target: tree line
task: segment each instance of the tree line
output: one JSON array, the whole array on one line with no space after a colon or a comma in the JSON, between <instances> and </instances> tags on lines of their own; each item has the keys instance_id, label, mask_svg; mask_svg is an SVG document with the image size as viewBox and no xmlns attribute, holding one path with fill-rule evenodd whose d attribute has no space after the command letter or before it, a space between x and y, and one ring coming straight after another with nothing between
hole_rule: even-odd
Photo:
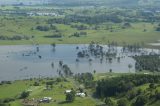
<instances>
[{"instance_id":1,"label":"tree line","mask_svg":"<svg viewBox=\"0 0 160 106\"><path fill-rule=\"evenodd\" d=\"M100 14L102 15L88 16L82 15L84 16L78 15L70 15L66 16L63 18L58 18L48 19L47 22L49 24L57 23L58 24L65 24L76 23L81 22L79 23L92 24L98 24L106 22L110 21L109 22L117 23L121 23L123 20L116 15L114 14L106 15L108 14Z\"/></svg>"},{"instance_id":2,"label":"tree line","mask_svg":"<svg viewBox=\"0 0 160 106\"><path fill-rule=\"evenodd\" d=\"M136 61L136 62L135 66L136 70L142 71L143 70L148 70L154 72L154 71L158 71L159 73L160 69L160 63L159 65L160 61L159 55L142 55L140 56L134 56L134 58Z\"/></svg>"},{"instance_id":3,"label":"tree line","mask_svg":"<svg viewBox=\"0 0 160 106\"><path fill-rule=\"evenodd\" d=\"M128 103L130 101L134 99L134 102L131 104L134 106L144 106L148 101L149 103L149 99L159 100L160 94L160 92L156 90L157 85L160 81L160 76L158 75L141 75L135 74L133 75L128 75L117 77L107 79L103 79L97 82L97 85L95 93L96 97L100 98L104 98L105 99L105 103L109 105L107 106L129 106ZM149 84L149 89L148 87L147 93L145 90L139 89L134 89L134 88L145 84ZM115 101L113 101L112 97L123 98L121 99L123 100L119 99L116 104ZM154 94L153 92L154 90Z\"/></svg>"}]
</instances>

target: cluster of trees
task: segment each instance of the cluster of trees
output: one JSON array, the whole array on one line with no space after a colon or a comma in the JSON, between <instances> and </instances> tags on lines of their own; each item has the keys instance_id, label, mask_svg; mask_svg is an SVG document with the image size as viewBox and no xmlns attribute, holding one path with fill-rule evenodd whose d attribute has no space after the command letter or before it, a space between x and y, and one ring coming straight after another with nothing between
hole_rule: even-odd
<instances>
[{"instance_id":1,"label":"cluster of trees","mask_svg":"<svg viewBox=\"0 0 160 106\"><path fill-rule=\"evenodd\" d=\"M159 100L160 94L160 92L156 90L156 83L157 85L160 81L160 76L158 75L138 75L134 74L136 75L130 75L118 77L110 79L102 80L97 82L96 92L95 93L97 97L101 98L105 98L105 103L109 106L129 106L129 101L134 100L132 104L134 106L143 106L151 99ZM137 87L144 84L148 84L146 83L150 83L149 88L147 88L151 90L147 90L147 92L145 90L139 89L134 89L134 87ZM111 98L115 96L118 97L122 97L124 98L120 99L116 102ZM148 91L152 91L149 93L148 95ZM153 90L154 92L154 93L152 92ZM145 94L147 93L147 95Z\"/></svg>"},{"instance_id":2,"label":"cluster of trees","mask_svg":"<svg viewBox=\"0 0 160 106\"><path fill-rule=\"evenodd\" d=\"M92 74L93 73L88 73L90 72L86 73L83 73L79 74L81 73L75 74L75 76L74 77L76 81L77 81L84 84L86 88L94 87L95 85L94 78Z\"/></svg>"},{"instance_id":3,"label":"cluster of trees","mask_svg":"<svg viewBox=\"0 0 160 106\"><path fill-rule=\"evenodd\" d=\"M148 83L155 83L153 82L157 83L160 82L160 78L159 75L127 75L129 76L115 77L117 78L108 79L104 80L104 79L97 82L96 93L97 96L100 97L107 97L114 96L120 93L126 92L130 90L134 87L142 85Z\"/></svg>"},{"instance_id":4,"label":"cluster of trees","mask_svg":"<svg viewBox=\"0 0 160 106\"><path fill-rule=\"evenodd\" d=\"M160 63L159 65L160 61L159 55L142 55L140 56L134 56L134 58L136 61L136 62L135 66L136 70L142 71L143 70L156 71L160 71Z\"/></svg>"},{"instance_id":5,"label":"cluster of trees","mask_svg":"<svg viewBox=\"0 0 160 106\"><path fill-rule=\"evenodd\" d=\"M55 18L51 19L48 19L47 22L49 24L56 24L54 23L59 24L66 24L66 25L70 24L71 21L64 18Z\"/></svg>"},{"instance_id":6,"label":"cluster of trees","mask_svg":"<svg viewBox=\"0 0 160 106\"><path fill-rule=\"evenodd\" d=\"M81 22L79 23L92 24L98 24L106 22L110 21L108 22L121 23L123 20L121 18L114 14L109 14L111 15L105 14L99 14L101 15L90 16L74 15L69 15L64 18L59 18L49 19L47 22L50 24L55 24L53 23L61 24L65 24L76 23ZM78 27L78 28L82 29L80 28L84 29L85 28L86 30L86 27Z\"/></svg>"},{"instance_id":7,"label":"cluster of trees","mask_svg":"<svg viewBox=\"0 0 160 106\"><path fill-rule=\"evenodd\" d=\"M2 81L1 80L0 85L7 84L12 84L12 82L10 81Z\"/></svg>"},{"instance_id":8,"label":"cluster of trees","mask_svg":"<svg viewBox=\"0 0 160 106\"><path fill-rule=\"evenodd\" d=\"M0 40L24 40L22 39L27 40L31 39L30 38L30 37L24 35L24 36L19 35L11 36L6 36L0 35Z\"/></svg>"},{"instance_id":9,"label":"cluster of trees","mask_svg":"<svg viewBox=\"0 0 160 106\"><path fill-rule=\"evenodd\" d=\"M58 30L56 26L52 24L50 24L50 26L45 25L41 26L43 25L38 25L36 28L36 30L43 31L56 30L54 31L58 32Z\"/></svg>"},{"instance_id":10,"label":"cluster of trees","mask_svg":"<svg viewBox=\"0 0 160 106\"><path fill-rule=\"evenodd\" d=\"M55 25L51 24L50 25L50 29L55 30L57 33L58 31L58 29Z\"/></svg>"},{"instance_id":11,"label":"cluster of trees","mask_svg":"<svg viewBox=\"0 0 160 106\"><path fill-rule=\"evenodd\" d=\"M104 46L98 44L94 42L91 42L86 49L83 49L77 53L77 57L80 58L90 58L88 57L93 56L100 59L101 64L102 62L104 59L104 58L111 63L113 59L116 59L116 56L118 52L117 51L117 47L116 49L117 44L116 42L112 42L108 44L108 47L110 48L104 49ZM120 57L117 57L117 61L120 62ZM92 61L91 57L89 60L90 61Z\"/></svg>"},{"instance_id":12,"label":"cluster of trees","mask_svg":"<svg viewBox=\"0 0 160 106\"><path fill-rule=\"evenodd\" d=\"M54 49L56 47L56 43L52 43L51 45Z\"/></svg>"},{"instance_id":13,"label":"cluster of trees","mask_svg":"<svg viewBox=\"0 0 160 106\"><path fill-rule=\"evenodd\" d=\"M10 106L9 102L10 104L10 102L15 101L16 98L6 98L4 99L0 99L0 106ZM25 91L24 91L20 94L19 99L24 99L28 97L29 96L29 92Z\"/></svg>"},{"instance_id":14,"label":"cluster of trees","mask_svg":"<svg viewBox=\"0 0 160 106\"><path fill-rule=\"evenodd\" d=\"M37 26L36 29L40 31L49 31L50 29L50 27L46 26Z\"/></svg>"},{"instance_id":15,"label":"cluster of trees","mask_svg":"<svg viewBox=\"0 0 160 106\"><path fill-rule=\"evenodd\" d=\"M160 26L156 28L156 31L160 31Z\"/></svg>"},{"instance_id":16,"label":"cluster of trees","mask_svg":"<svg viewBox=\"0 0 160 106\"><path fill-rule=\"evenodd\" d=\"M40 86L40 83L37 81L35 81L33 85L36 86Z\"/></svg>"},{"instance_id":17,"label":"cluster of trees","mask_svg":"<svg viewBox=\"0 0 160 106\"><path fill-rule=\"evenodd\" d=\"M54 85L58 84L60 82L64 82L62 81L67 82L67 79L64 77L59 77L55 79L53 78L46 78L45 80L43 79L36 79L34 80L38 80L34 82L33 85L34 86L40 86L41 84L45 84L46 86L45 85L46 89L47 90L51 90L52 89Z\"/></svg>"},{"instance_id":18,"label":"cluster of trees","mask_svg":"<svg viewBox=\"0 0 160 106\"><path fill-rule=\"evenodd\" d=\"M20 95L19 99L24 99L28 97L29 96L29 92L27 91L23 91Z\"/></svg>"},{"instance_id":19,"label":"cluster of trees","mask_svg":"<svg viewBox=\"0 0 160 106\"><path fill-rule=\"evenodd\" d=\"M6 98L4 99L0 99L0 106L10 106L8 103L16 100L13 98Z\"/></svg>"},{"instance_id":20,"label":"cluster of trees","mask_svg":"<svg viewBox=\"0 0 160 106\"><path fill-rule=\"evenodd\" d=\"M137 19L140 18L141 18L141 21L147 22L151 22L151 23L155 22L159 22L160 16L159 18L159 13L154 12L156 11L155 7L153 10L153 8L149 10L147 9L148 10L139 11L141 10L138 11L137 9L138 16L137 14Z\"/></svg>"},{"instance_id":21,"label":"cluster of trees","mask_svg":"<svg viewBox=\"0 0 160 106\"><path fill-rule=\"evenodd\" d=\"M99 55L103 56L104 55L103 46L96 44L93 42L92 41L89 45L87 50L83 50L78 52L77 55L77 56L82 58L85 57L89 57L90 54L94 56L99 56Z\"/></svg>"},{"instance_id":22,"label":"cluster of trees","mask_svg":"<svg viewBox=\"0 0 160 106\"><path fill-rule=\"evenodd\" d=\"M130 105L130 104L128 99L124 97L124 98L119 99L118 101L114 101L113 99L109 97L105 99L105 104L106 102L107 106L131 106L131 105L134 106L144 106L147 102L147 98L144 96L141 95L137 97L135 102Z\"/></svg>"},{"instance_id":23,"label":"cluster of trees","mask_svg":"<svg viewBox=\"0 0 160 106\"><path fill-rule=\"evenodd\" d=\"M147 10L135 9L126 9L117 10L119 9L112 10L114 9L110 10L104 8L102 9L97 8L93 11L89 9L87 10L82 10L73 15L67 15L67 16L63 18L58 18L50 19L46 22L50 23L67 24L76 23L81 22L79 23L92 24L99 24L107 22L119 23L124 22L149 22L151 23L158 22L160 18L158 14L154 12L156 10L151 10L145 9ZM124 28L126 28L125 24L123 27ZM137 14L134 14L135 10ZM79 29L79 25L78 28L76 29ZM76 25L75 27L77 27Z\"/></svg>"},{"instance_id":24,"label":"cluster of trees","mask_svg":"<svg viewBox=\"0 0 160 106\"><path fill-rule=\"evenodd\" d=\"M127 22L123 24L122 27L123 29L128 28L132 27L130 26L132 25L128 22Z\"/></svg>"},{"instance_id":25,"label":"cluster of trees","mask_svg":"<svg viewBox=\"0 0 160 106\"><path fill-rule=\"evenodd\" d=\"M76 28L78 30L87 30L88 29L87 26L86 26L82 24L80 25L71 25L72 28Z\"/></svg>"},{"instance_id":26,"label":"cluster of trees","mask_svg":"<svg viewBox=\"0 0 160 106\"><path fill-rule=\"evenodd\" d=\"M73 90L69 93L66 93L66 101L69 102L73 102L75 100L75 96L76 92L72 89Z\"/></svg>"},{"instance_id":27,"label":"cluster of trees","mask_svg":"<svg viewBox=\"0 0 160 106\"><path fill-rule=\"evenodd\" d=\"M46 84L46 89L52 89L53 88L53 84L57 83L55 82L57 81L47 81Z\"/></svg>"},{"instance_id":28,"label":"cluster of trees","mask_svg":"<svg viewBox=\"0 0 160 106\"><path fill-rule=\"evenodd\" d=\"M156 29L156 31L160 31L160 24L159 24Z\"/></svg>"},{"instance_id":29,"label":"cluster of trees","mask_svg":"<svg viewBox=\"0 0 160 106\"><path fill-rule=\"evenodd\" d=\"M124 44L124 45L122 49L122 52L140 52L140 49L141 47L139 43L134 44L130 45Z\"/></svg>"},{"instance_id":30,"label":"cluster of trees","mask_svg":"<svg viewBox=\"0 0 160 106\"><path fill-rule=\"evenodd\" d=\"M76 32L72 35L70 36L78 37L82 36L85 35L83 36L87 35L87 32Z\"/></svg>"},{"instance_id":31,"label":"cluster of trees","mask_svg":"<svg viewBox=\"0 0 160 106\"><path fill-rule=\"evenodd\" d=\"M65 76L72 76L73 74L73 73L69 67L68 65L64 64L62 67L63 72Z\"/></svg>"},{"instance_id":32,"label":"cluster of trees","mask_svg":"<svg viewBox=\"0 0 160 106\"><path fill-rule=\"evenodd\" d=\"M116 15L114 14L108 14L110 15L106 14L99 14L101 15L89 16L85 16L73 15L65 17L73 21L74 22L78 22L90 24L98 24L110 21L111 22L117 23L121 23L122 21L123 20Z\"/></svg>"},{"instance_id":33,"label":"cluster of trees","mask_svg":"<svg viewBox=\"0 0 160 106\"><path fill-rule=\"evenodd\" d=\"M60 33L56 33L52 35L45 36L43 37L50 38L62 38L64 36Z\"/></svg>"},{"instance_id":34,"label":"cluster of trees","mask_svg":"<svg viewBox=\"0 0 160 106\"><path fill-rule=\"evenodd\" d=\"M60 70L57 70L58 74L62 77L68 77L73 75L73 73L70 68L67 64L63 64L63 61L59 61L59 64Z\"/></svg>"}]
</instances>

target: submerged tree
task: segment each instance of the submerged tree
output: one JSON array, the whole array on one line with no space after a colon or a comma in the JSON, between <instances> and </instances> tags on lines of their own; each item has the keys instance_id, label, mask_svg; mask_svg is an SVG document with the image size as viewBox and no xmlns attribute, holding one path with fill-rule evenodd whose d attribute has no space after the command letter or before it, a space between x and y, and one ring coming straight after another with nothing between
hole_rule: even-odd
<instances>
[{"instance_id":1,"label":"submerged tree","mask_svg":"<svg viewBox=\"0 0 160 106\"><path fill-rule=\"evenodd\" d=\"M63 61L59 61L59 66L62 67L63 63Z\"/></svg>"},{"instance_id":2,"label":"submerged tree","mask_svg":"<svg viewBox=\"0 0 160 106\"><path fill-rule=\"evenodd\" d=\"M129 71L130 73L130 69L133 67L132 64L128 64Z\"/></svg>"},{"instance_id":3,"label":"submerged tree","mask_svg":"<svg viewBox=\"0 0 160 106\"><path fill-rule=\"evenodd\" d=\"M57 46L55 45L57 44L53 43L50 45L54 48Z\"/></svg>"}]
</instances>

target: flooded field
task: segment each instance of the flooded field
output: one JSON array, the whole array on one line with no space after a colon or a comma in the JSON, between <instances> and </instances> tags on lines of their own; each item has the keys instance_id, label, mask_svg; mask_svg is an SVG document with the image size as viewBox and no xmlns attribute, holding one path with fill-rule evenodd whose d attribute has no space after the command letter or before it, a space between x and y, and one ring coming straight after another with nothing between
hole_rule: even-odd
<instances>
[{"instance_id":1,"label":"flooded field","mask_svg":"<svg viewBox=\"0 0 160 106\"><path fill-rule=\"evenodd\" d=\"M103 48L103 53L110 53L115 54L115 55L111 57L101 56L96 56L90 53L88 49L89 45L85 44L78 45L62 44L63 45L56 45L55 49L53 46L49 45L27 45L5 46L0 46L0 81L5 80L10 80L25 79L37 77L52 77L59 76L59 72L61 69L59 65L60 61L67 65L74 74L78 73L89 72L93 73L95 69L96 73L110 72L111 71L117 73L135 72L135 60L130 56L153 53L152 52L154 51L154 53L158 53L160 51L156 50L146 49L142 49L137 52L122 51L123 47L109 47L106 45L101 45ZM86 51L84 52L88 53L87 56L83 57L79 57L77 54L82 51Z\"/></svg>"}]
</instances>

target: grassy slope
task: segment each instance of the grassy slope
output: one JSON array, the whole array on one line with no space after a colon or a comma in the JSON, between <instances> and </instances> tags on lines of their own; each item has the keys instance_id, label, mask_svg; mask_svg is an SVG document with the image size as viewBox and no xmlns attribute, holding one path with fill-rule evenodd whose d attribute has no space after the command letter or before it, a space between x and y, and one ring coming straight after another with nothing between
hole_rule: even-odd
<instances>
[{"instance_id":1,"label":"grassy slope","mask_svg":"<svg viewBox=\"0 0 160 106\"><path fill-rule=\"evenodd\" d=\"M78 86L74 83L73 79L69 79L68 78L69 82L61 82L57 84L54 84L52 90L44 90L45 86L45 84L41 84L41 85L36 87L34 86L28 86L33 84L33 81L17 81L10 85L0 85L0 99L7 98L13 98L18 96L22 91L27 90L32 90L29 97L31 100L32 98L39 99L45 97L52 97L54 101L55 100L57 101L49 103L41 104L41 106L73 106L94 106L96 105L96 101L90 97L80 98L82 97L76 97L75 101L72 103L65 103L59 104L60 102L64 102L65 100L65 95L64 93L66 89L70 89L72 88L76 89ZM16 99L16 101L10 103L11 105L12 106L21 106L21 100ZM24 85L27 83L28 83L28 85ZM63 87L60 86L63 85Z\"/></svg>"},{"instance_id":2,"label":"grassy slope","mask_svg":"<svg viewBox=\"0 0 160 106\"><path fill-rule=\"evenodd\" d=\"M16 81L16 83L9 85L11 84L7 85L0 85L0 99L5 98L9 98L9 97L13 98L18 96L18 94L19 94L26 89L29 85L27 83L29 82L21 81Z\"/></svg>"},{"instance_id":3,"label":"grassy slope","mask_svg":"<svg viewBox=\"0 0 160 106\"><path fill-rule=\"evenodd\" d=\"M79 106L94 106L98 104L102 104L100 103L102 102L91 97L91 92L93 92L92 90L88 89L87 91L89 95L89 96L84 98L76 97L75 101L72 103L66 103L58 104L61 102L65 101L65 96L64 92L67 88L68 89L74 88L75 89L79 87L80 85L76 83L75 82L72 78L69 78L67 82L65 82L63 81L53 85L53 89L51 90L42 90L45 88L45 84L42 83L41 85L36 87L31 85L33 84L33 81L17 81L10 85L1 85L0 88L0 98L14 97L18 95L24 90L32 90L29 97L31 100L32 98L39 99L48 96L54 98L52 99L57 101L55 102L48 103L44 104L40 104L43 106ZM103 78L107 78L116 77L123 75L128 75L127 73L125 74L110 73L107 73L103 74L95 74L95 80L99 80ZM152 90L149 90L149 84L144 84L144 85L133 88L136 89L140 89L148 91L144 94L146 94L149 92L155 92L155 89ZM154 101L153 104L151 99L146 106L159 106L160 101ZM21 106L21 104L20 100L17 99L16 101L12 102L11 101L11 106ZM156 89L158 89L160 92L160 86L159 85ZM119 98L115 97L114 100L118 100ZM47 81L45 80L41 81L43 82ZM129 102L132 103L133 101L133 100ZM28 83L27 84L27 85L24 84ZM63 87L60 86L63 85Z\"/></svg>"}]
</instances>

